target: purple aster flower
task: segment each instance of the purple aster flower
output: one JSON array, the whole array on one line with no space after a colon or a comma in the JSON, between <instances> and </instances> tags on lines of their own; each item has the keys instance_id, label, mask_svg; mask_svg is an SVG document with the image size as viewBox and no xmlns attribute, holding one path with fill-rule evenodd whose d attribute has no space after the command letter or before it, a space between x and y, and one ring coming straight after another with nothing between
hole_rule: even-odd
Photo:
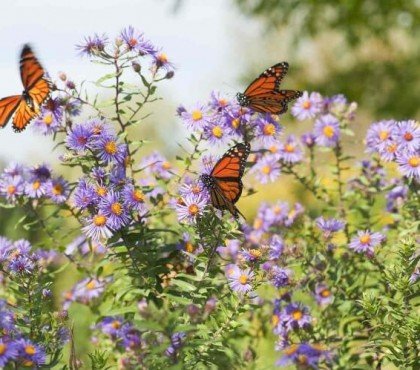
<instances>
[{"instance_id":1,"label":"purple aster flower","mask_svg":"<svg viewBox=\"0 0 420 370\"><path fill-rule=\"evenodd\" d=\"M400 208L404 203L407 198L408 192L408 188L407 186L402 184L400 185L399 186L398 183L386 194L386 207L387 211L392 212L397 212L398 208Z\"/></svg>"},{"instance_id":2,"label":"purple aster flower","mask_svg":"<svg viewBox=\"0 0 420 370\"><path fill-rule=\"evenodd\" d=\"M317 145L331 147L336 145L340 137L340 130L339 123L338 119L330 114L319 117L315 122L314 129L314 133L316 140Z\"/></svg>"},{"instance_id":3,"label":"purple aster flower","mask_svg":"<svg viewBox=\"0 0 420 370\"><path fill-rule=\"evenodd\" d=\"M74 191L72 198L73 203L76 208L84 209L96 202L97 198L97 194L94 187L90 184L85 179L81 178L79 182Z\"/></svg>"},{"instance_id":4,"label":"purple aster flower","mask_svg":"<svg viewBox=\"0 0 420 370\"><path fill-rule=\"evenodd\" d=\"M248 249L242 250L240 253L241 259L242 261L242 259L248 262L255 262L260 260L262 256L262 252L261 249L257 248L250 248Z\"/></svg>"},{"instance_id":5,"label":"purple aster flower","mask_svg":"<svg viewBox=\"0 0 420 370\"><path fill-rule=\"evenodd\" d=\"M33 167L29 170L30 177L33 179L38 179L41 181L45 181L50 179L51 178L51 174L52 172L50 166L46 164L41 164L43 165L37 165Z\"/></svg>"},{"instance_id":6,"label":"purple aster flower","mask_svg":"<svg viewBox=\"0 0 420 370\"><path fill-rule=\"evenodd\" d=\"M272 235L274 236L270 239L269 246L269 259L271 260L275 260L279 259L284 249L284 242L282 238L278 235Z\"/></svg>"},{"instance_id":7,"label":"purple aster flower","mask_svg":"<svg viewBox=\"0 0 420 370\"><path fill-rule=\"evenodd\" d=\"M120 335L121 345L127 350L132 350L140 347L141 343L141 335L140 331L134 328L131 324L127 323L125 324L124 324L119 334Z\"/></svg>"},{"instance_id":8,"label":"purple aster flower","mask_svg":"<svg viewBox=\"0 0 420 370\"><path fill-rule=\"evenodd\" d=\"M293 106L291 110L292 115L301 121L305 120L309 118L313 118L317 115L321 113L323 108L323 99L320 93L314 92L313 91L310 95L306 90L301 97L297 99Z\"/></svg>"},{"instance_id":9,"label":"purple aster flower","mask_svg":"<svg viewBox=\"0 0 420 370\"><path fill-rule=\"evenodd\" d=\"M127 149L125 144L118 143L117 137L110 135L104 135L98 137L95 141L93 145L94 149L98 152L98 158L106 163L117 162L115 163L124 164L125 159L127 155Z\"/></svg>"},{"instance_id":10,"label":"purple aster flower","mask_svg":"<svg viewBox=\"0 0 420 370\"><path fill-rule=\"evenodd\" d=\"M304 343L294 344L287 347L283 349L284 355L276 364L280 366L285 366L291 362L295 364L299 367L306 368L318 369L318 365L322 358L327 357L328 353L322 347L308 344Z\"/></svg>"},{"instance_id":11,"label":"purple aster flower","mask_svg":"<svg viewBox=\"0 0 420 370\"><path fill-rule=\"evenodd\" d=\"M62 203L66 201L69 195L70 191L69 187L68 182L63 179L64 178L60 176L58 178L50 180L47 184L47 188L46 192L53 202L58 203Z\"/></svg>"},{"instance_id":12,"label":"purple aster flower","mask_svg":"<svg viewBox=\"0 0 420 370\"><path fill-rule=\"evenodd\" d=\"M256 131L256 137L260 139L261 142L265 145L271 145L276 143L281 132L281 127L277 121L269 113L264 115L259 115L255 121Z\"/></svg>"},{"instance_id":13,"label":"purple aster flower","mask_svg":"<svg viewBox=\"0 0 420 370\"><path fill-rule=\"evenodd\" d=\"M256 164L252 167L250 172L254 174L258 181L259 181L263 184L266 184L270 182L274 182L280 175L281 169L280 163L279 163L276 155L266 154L262 158L258 160Z\"/></svg>"},{"instance_id":14,"label":"purple aster flower","mask_svg":"<svg viewBox=\"0 0 420 370\"><path fill-rule=\"evenodd\" d=\"M332 302L334 297L331 291L326 284L318 284L315 288L315 298L318 304L322 306L328 305Z\"/></svg>"},{"instance_id":15,"label":"purple aster flower","mask_svg":"<svg viewBox=\"0 0 420 370\"><path fill-rule=\"evenodd\" d=\"M345 225L345 223L344 222L333 218L327 219L321 216L316 219L316 225L322 232L323 230L323 236L328 239L332 236L332 234L343 229Z\"/></svg>"},{"instance_id":16,"label":"purple aster flower","mask_svg":"<svg viewBox=\"0 0 420 370\"><path fill-rule=\"evenodd\" d=\"M101 296L105 289L106 281L102 279L86 278L77 283L72 289L73 293L73 300L85 304L87 304L93 300Z\"/></svg>"},{"instance_id":17,"label":"purple aster flower","mask_svg":"<svg viewBox=\"0 0 420 370\"><path fill-rule=\"evenodd\" d=\"M12 244L11 241L4 237L0 236L0 263L4 262L7 259L12 248Z\"/></svg>"},{"instance_id":18,"label":"purple aster flower","mask_svg":"<svg viewBox=\"0 0 420 370\"><path fill-rule=\"evenodd\" d=\"M108 225L108 218L104 215L100 213L92 216L86 220L86 223L82 230L86 235L94 240L106 239L112 236L112 233Z\"/></svg>"},{"instance_id":19,"label":"purple aster flower","mask_svg":"<svg viewBox=\"0 0 420 370\"><path fill-rule=\"evenodd\" d=\"M144 34L136 30L132 26L128 26L121 32L120 36L123 41L126 48L131 51L133 50L138 52L141 55L153 55L158 51L152 44L152 43L144 38Z\"/></svg>"},{"instance_id":20,"label":"purple aster flower","mask_svg":"<svg viewBox=\"0 0 420 370\"><path fill-rule=\"evenodd\" d=\"M209 175L213 169L218 160L218 159L216 156L212 155L203 155L201 158L201 162L200 171L202 174L206 174Z\"/></svg>"},{"instance_id":21,"label":"purple aster flower","mask_svg":"<svg viewBox=\"0 0 420 370\"><path fill-rule=\"evenodd\" d=\"M376 232L372 232L368 230L363 231L358 231L356 236L353 237L350 242L349 247L351 249L358 253L363 253L369 256L373 256L374 252L374 247L378 246L386 238L380 233Z\"/></svg>"},{"instance_id":22,"label":"purple aster flower","mask_svg":"<svg viewBox=\"0 0 420 370\"><path fill-rule=\"evenodd\" d=\"M60 100L64 110L67 116L71 117L75 117L80 115L81 111L81 102L75 99L69 98L71 97L67 97L65 98L61 98Z\"/></svg>"},{"instance_id":23,"label":"purple aster flower","mask_svg":"<svg viewBox=\"0 0 420 370\"><path fill-rule=\"evenodd\" d=\"M23 194L25 189L23 178L19 176L5 176L3 175L0 179L0 196L4 197L11 202L15 202L17 198Z\"/></svg>"},{"instance_id":24,"label":"purple aster flower","mask_svg":"<svg viewBox=\"0 0 420 370\"><path fill-rule=\"evenodd\" d=\"M4 175L5 175L9 177L23 177L26 171L26 169L22 164L18 163L12 162L4 169Z\"/></svg>"},{"instance_id":25,"label":"purple aster flower","mask_svg":"<svg viewBox=\"0 0 420 370\"><path fill-rule=\"evenodd\" d=\"M225 246L221 246L217 248L217 252L219 253L222 258L227 259L235 260L237 256L240 249L241 244L242 244L240 240L234 239L227 239L229 240L225 240Z\"/></svg>"},{"instance_id":26,"label":"purple aster flower","mask_svg":"<svg viewBox=\"0 0 420 370\"><path fill-rule=\"evenodd\" d=\"M394 138L398 146L398 151L405 151L410 153L414 153L419 151L420 147L420 126L417 121L411 120L406 121L402 121L397 123L397 127L394 134Z\"/></svg>"},{"instance_id":27,"label":"purple aster flower","mask_svg":"<svg viewBox=\"0 0 420 370\"><path fill-rule=\"evenodd\" d=\"M49 135L54 133L60 128L63 116L63 109L60 102L59 98L52 98L47 101L47 103L41 107L41 112L39 116L35 119L33 127L39 132L44 135Z\"/></svg>"},{"instance_id":28,"label":"purple aster flower","mask_svg":"<svg viewBox=\"0 0 420 370\"><path fill-rule=\"evenodd\" d=\"M9 361L16 361L18 356L18 347L14 342L6 341L5 338L1 338L3 339L0 339L0 368L4 368Z\"/></svg>"},{"instance_id":29,"label":"purple aster flower","mask_svg":"<svg viewBox=\"0 0 420 370\"><path fill-rule=\"evenodd\" d=\"M289 330L300 328L306 328L311 325L312 318L309 312L309 308L303 305L299 302L295 302L287 305L282 311L280 315L281 319L284 323L285 327Z\"/></svg>"},{"instance_id":30,"label":"purple aster flower","mask_svg":"<svg viewBox=\"0 0 420 370\"><path fill-rule=\"evenodd\" d=\"M32 247L28 240L24 239L18 239L20 240L16 240L13 244L13 249L14 247L15 251L16 254L25 255L29 254L31 251Z\"/></svg>"},{"instance_id":31,"label":"purple aster flower","mask_svg":"<svg viewBox=\"0 0 420 370\"><path fill-rule=\"evenodd\" d=\"M5 310L3 306L0 310L0 327L3 331L8 332L9 332L15 329L15 318L14 314L11 311ZM6 304L2 299L2 303Z\"/></svg>"},{"instance_id":32,"label":"purple aster flower","mask_svg":"<svg viewBox=\"0 0 420 370\"><path fill-rule=\"evenodd\" d=\"M191 131L201 131L204 127L209 121L210 117L209 117L207 108L202 105L197 103L193 108L182 113L181 112L181 117L183 121Z\"/></svg>"},{"instance_id":33,"label":"purple aster flower","mask_svg":"<svg viewBox=\"0 0 420 370\"><path fill-rule=\"evenodd\" d=\"M396 122L393 120L389 120L385 121L381 121L373 123L369 128L367 132L366 139L366 150L371 153L376 152L381 148L385 148L394 142L393 138L396 130Z\"/></svg>"},{"instance_id":34,"label":"purple aster flower","mask_svg":"<svg viewBox=\"0 0 420 370\"><path fill-rule=\"evenodd\" d=\"M130 219L128 214L124 203L121 198L121 195L117 192L110 190L101 200L99 204L99 210L107 219L106 223L110 228L114 230L118 230L129 223Z\"/></svg>"},{"instance_id":35,"label":"purple aster flower","mask_svg":"<svg viewBox=\"0 0 420 370\"><path fill-rule=\"evenodd\" d=\"M173 72L174 68L174 64L170 61L166 53L162 52L157 52L152 55L152 56L154 63L154 67L156 71L160 69L164 69L168 72Z\"/></svg>"},{"instance_id":36,"label":"purple aster flower","mask_svg":"<svg viewBox=\"0 0 420 370\"><path fill-rule=\"evenodd\" d=\"M94 136L94 140L95 139L102 136L115 136L115 132L112 126L108 123L101 119L93 119L88 121L85 125L88 126Z\"/></svg>"},{"instance_id":37,"label":"purple aster flower","mask_svg":"<svg viewBox=\"0 0 420 370\"><path fill-rule=\"evenodd\" d=\"M210 198L209 197L208 189L205 187L201 180L196 180L192 181L187 178L184 184L180 187L179 192L182 197L184 197L188 195L196 195L200 194L206 199Z\"/></svg>"},{"instance_id":38,"label":"purple aster flower","mask_svg":"<svg viewBox=\"0 0 420 370\"><path fill-rule=\"evenodd\" d=\"M295 203L294 207L288 212L287 216L284 221L284 225L289 228L304 211L304 207L299 203Z\"/></svg>"},{"instance_id":39,"label":"purple aster flower","mask_svg":"<svg viewBox=\"0 0 420 370\"><path fill-rule=\"evenodd\" d=\"M138 188L131 184L126 184L123 189L122 192L122 196L124 203L125 207L129 208L130 209L134 209L139 211L143 211L145 208L145 200L146 198L144 193Z\"/></svg>"},{"instance_id":40,"label":"purple aster flower","mask_svg":"<svg viewBox=\"0 0 420 370\"><path fill-rule=\"evenodd\" d=\"M76 45L76 49L80 51L80 55L84 55L91 56L97 54L105 49L105 45L106 46L108 42L108 38L105 34L101 35L95 34L94 36L90 36L86 37L85 38L84 42L78 45Z\"/></svg>"},{"instance_id":41,"label":"purple aster flower","mask_svg":"<svg viewBox=\"0 0 420 370\"><path fill-rule=\"evenodd\" d=\"M312 133L303 133L301 137L301 142L306 146L309 148L313 147L315 145L316 139L315 135Z\"/></svg>"},{"instance_id":42,"label":"purple aster flower","mask_svg":"<svg viewBox=\"0 0 420 370\"><path fill-rule=\"evenodd\" d=\"M209 105L212 109L214 109L219 112L224 112L231 104L231 103L227 98L223 97L221 93L216 91L212 91L211 94Z\"/></svg>"},{"instance_id":43,"label":"purple aster flower","mask_svg":"<svg viewBox=\"0 0 420 370\"><path fill-rule=\"evenodd\" d=\"M174 348L177 349L181 348L182 345L186 337L186 334L183 332L177 332L171 335L171 343Z\"/></svg>"},{"instance_id":44,"label":"purple aster flower","mask_svg":"<svg viewBox=\"0 0 420 370\"><path fill-rule=\"evenodd\" d=\"M281 144L280 149L278 152L278 157L282 160L287 163L295 163L300 162L303 158L303 152L298 141L296 139L294 135L289 135L283 144Z\"/></svg>"},{"instance_id":45,"label":"purple aster flower","mask_svg":"<svg viewBox=\"0 0 420 370\"><path fill-rule=\"evenodd\" d=\"M223 115L223 122L225 127L229 130L230 134L237 137L242 138L244 129L242 128L247 126L249 127L254 126L254 123L251 123L251 114L249 110L240 106L237 102L231 104Z\"/></svg>"},{"instance_id":46,"label":"purple aster flower","mask_svg":"<svg viewBox=\"0 0 420 370\"><path fill-rule=\"evenodd\" d=\"M23 338L16 341L15 343L17 347L19 360L24 367L37 367L45 363L46 358L46 354L44 349L40 346L36 344L29 340Z\"/></svg>"},{"instance_id":47,"label":"purple aster flower","mask_svg":"<svg viewBox=\"0 0 420 370\"><path fill-rule=\"evenodd\" d=\"M102 332L110 337L115 339L118 335L122 326L123 326L124 320L122 317L105 317L97 326Z\"/></svg>"},{"instance_id":48,"label":"purple aster flower","mask_svg":"<svg viewBox=\"0 0 420 370\"><path fill-rule=\"evenodd\" d=\"M32 259L24 255L17 255L17 256L13 258L8 267L12 273L19 274L31 274L35 267L35 265Z\"/></svg>"},{"instance_id":49,"label":"purple aster flower","mask_svg":"<svg viewBox=\"0 0 420 370\"><path fill-rule=\"evenodd\" d=\"M225 143L229 140L230 136L230 132L228 127L224 124L225 120L219 120L217 121L212 121L207 124L204 128L204 139L209 141L210 145L220 145Z\"/></svg>"},{"instance_id":50,"label":"purple aster flower","mask_svg":"<svg viewBox=\"0 0 420 370\"><path fill-rule=\"evenodd\" d=\"M30 198L40 198L46 194L47 190L47 182L43 182L40 178L36 178L29 181L25 185L25 194Z\"/></svg>"},{"instance_id":51,"label":"purple aster flower","mask_svg":"<svg viewBox=\"0 0 420 370\"><path fill-rule=\"evenodd\" d=\"M160 178L165 180L169 180L173 175L174 170L170 162L166 161L168 160L158 152L153 152L152 154L143 158L140 165L142 169L143 167L148 175L152 175L157 178Z\"/></svg>"},{"instance_id":52,"label":"purple aster flower","mask_svg":"<svg viewBox=\"0 0 420 370\"><path fill-rule=\"evenodd\" d=\"M242 270L238 268L234 268L230 274L227 274L230 288L240 294L244 294L252 290L252 284L254 277L254 273L249 268Z\"/></svg>"},{"instance_id":53,"label":"purple aster flower","mask_svg":"<svg viewBox=\"0 0 420 370\"><path fill-rule=\"evenodd\" d=\"M406 153L402 152L397 154L396 161L399 169L402 174L408 178L413 178L419 182L420 180L420 157L419 153Z\"/></svg>"},{"instance_id":54,"label":"purple aster flower","mask_svg":"<svg viewBox=\"0 0 420 370\"><path fill-rule=\"evenodd\" d=\"M193 224L198 216L202 215L205 207L207 203L205 199L200 195L194 196L188 195L180 200L176 205L176 209L178 216L178 220L182 222L182 221L186 221Z\"/></svg>"},{"instance_id":55,"label":"purple aster flower","mask_svg":"<svg viewBox=\"0 0 420 370\"><path fill-rule=\"evenodd\" d=\"M165 351L165 355L170 358L175 358L177 353L176 349L171 345L172 346L167 347Z\"/></svg>"},{"instance_id":56,"label":"purple aster flower","mask_svg":"<svg viewBox=\"0 0 420 370\"><path fill-rule=\"evenodd\" d=\"M270 271L269 274L269 279L271 283L272 283L274 287L279 288L284 287L290 284L290 280L291 272L289 269L282 268L278 266L273 266Z\"/></svg>"},{"instance_id":57,"label":"purple aster flower","mask_svg":"<svg viewBox=\"0 0 420 370\"><path fill-rule=\"evenodd\" d=\"M93 133L91 129L88 125L84 124L79 124L73 126L71 130L68 134L66 140L66 144L69 149L79 152L84 152L90 148L91 140Z\"/></svg>"}]
</instances>

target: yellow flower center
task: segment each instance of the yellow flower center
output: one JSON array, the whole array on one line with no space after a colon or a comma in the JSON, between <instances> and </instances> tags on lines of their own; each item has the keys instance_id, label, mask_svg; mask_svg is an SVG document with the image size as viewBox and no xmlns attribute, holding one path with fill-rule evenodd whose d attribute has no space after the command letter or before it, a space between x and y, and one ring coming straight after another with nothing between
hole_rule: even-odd
<instances>
[{"instance_id":1,"label":"yellow flower center","mask_svg":"<svg viewBox=\"0 0 420 370\"><path fill-rule=\"evenodd\" d=\"M52 123L53 119L52 114L50 113L44 116L46 117L43 118L43 122L48 126Z\"/></svg>"},{"instance_id":2,"label":"yellow flower center","mask_svg":"<svg viewBox=\"0 0 420 370\"><path fill-rule=\"evenodd\" d=\"M381 141L383 141L387 139L388 139L389 135L389 131L387 130L383 130L379 132L379 137Z\"/></svg>"},{"instance_id":3,"label":"yellow flower center","mask_svg":"<svg viewBox=\"0 0 420 370\"><path fill-rule=\"evenodd\" d=\"M117 150L117 146L115 141L108 141L105 145L105 149L106 153L113 155L116 154Z\"/></svg>"},{"instance_id":4,"label":"yellow flower center","mask_svg":"<svg viewBox=\"0 0 420 370\"><path fill-rule=\"evenodd\" d=\"M302 107L305 109L309 109L311 106L311 102L307 100L308 101L303 102Z\"/></svg>"},{"instance_id":5,"label":"yellow flower center","mask_svg":"<svg viewBox=\"0 0 420 370\"><path fill-rule=\"evenodd\" d=\"M107 189L104 187L99 187L96 189L96 193L100 196L102 197L106 195L107 193Z\"/></svg>"},{"instance_id":6,"label":"yellow flower center","mask_svg":"<svg viewBox=\"0 0 420 370\"><path fill-rule=\"evenodd\" d=\"M166 63L168 62L168 58L166 54L164 53L160 53L157 57L158 60L162 63Z\"/></svg>"},{"instance_id":7,"label":"yellow flower center","mask_svg":"<svg viewBox=\"0 0 420 370\"><path fill-rule=\"evenodd\" d=\"M95 225L96 226L101 227L99 226L104 226L107 220L106 216L102 215L97 215L93 217L93 222Z\"/></svg>"},{"instance_id":8,"label":"yellow flower center","mask_svg":"<svg viewBox=\"0 0 420 370\"><path fill-rule=\"evenodd\" d=\"M134 48L138 43L138 42L135 38L131 38L128 42L128 45L131 47L129 48Z\"/></svg>"},{"instance_id":9,"label":"yellow flower center","mask_svg":"<svg viewBox=\"0 0 420 370\"><path fill-rule=\"evenodd\" d=\"M132 195L135 201L136 200L138 202L144 202L144 195L142 191L138 189L134 190Z\"/></svg>"},{"instance_id":10,"label":"yellow flower center","mask_svg":"<svg viewBox=\"0 0 420 370\"><path fill-rule=\"evenodd\" d=\"M410 132L406 132L404 135L404 139L407 141L411 141L413 140L413 136Z\"/></svg>"},{"instance_id":11,"label":"yellow flower center","mask_svg":"<svg viewBox=\"0 0 420 370\"><path fill-rule=\"evenodd\" d=\"M303 354L299 354L297 360L299 364L306 365L308 362L308 358L307 356Z\"/></svg>"},{"instance_id":12,"label":"yellow flower center","mask_svg":"<svg viewBox=\"0 0 420 370\"><path fill-rule=\"evenodd\" d=\"M289 348L284 349L284 353L287 355L291 355L295 353L297 351L298 347L298 345L294 344L288 347Z\"/></svg>"},{"instance_id":13,"label":"yellow flower center","mask_svg":"<svg viewBox=\"0 0 420 370\"><path fill-rule=\"evenodd\" d=\"M274 154L278 152L278 147L275 145L273 145L269 147L269 151Z\"/></svg>"},{"instance_id":14,"label":"yellow flower center","mask_svg":"<svg viewBox=\"0 0 420 370\"><path fill-rule=\"evenodd\" d=\"M195 248L191 242L186 242L185 245L185 250L189 253L193 253L195 249Z\"/></svg>"},{"instance_id":15,"label":"yellow flower center","mask_svg":"<svg viewBox=\"0 0 420 370\"><path fill-rule=\"evenodd\" d=\"M111 323L113 324L111 324L114 329L119 329L121 327L121 323L118 321L116 320Z\"/></svg>"},{"instance_id":16,"label":"yellow flower center","mask_svg":"<svg viewBox=\"0 0 420 370\"><path fill-rule=\"evenodd\" d=\"M420 157L418 156L413 156L409 158L408 163L411 167L416 168L419 166L420 162Z\"/></svg>"},{"instance_id":17,"label":"yellow flower center","mask_svg":"<svg viewBox=\"0 0 420 370\"><path fill-rule=\"evenodd\" d=\"M32 186L33 190L38 190L40 188L41 184L39 180L37 180L33 182Z\"/></svg>"},{"instance_id":18,"label":"yellow flower center","mask_svg":"<svg viewBox=\"0 0 420 370\"><path fill-rule=\"evenodd\" d=\"M63 192L63 188L61 184L55 184L53 187L52 191L54 195L61 195Z\"/></svg>"},{"instance_id":19,"label":"yellow flower center","mask_svg":"<svg viewBox=\"0 0 420 370\"><path fill-rule=\"evenodd\" d=\"M28 367L32 367L34 364L34 362L30 360L26 360L26 358L23 362L23 366Z\"/></svg>"},{"instance_id":20,"label":"yellow flower center","mask_svg":"<svg viewBox=\"0 0 420 370\"><path fill-rule=\"evenodd\" d=\"M16 186L12 185L9 185L7 188L7 193L11 195L15 194L16 190Z\"/></svg>"},{"instance_id":21,"label":"yellow flower center","mask_svg":"<svg viewBox=\"0 0 420 370\"><path fill-rule=\"evenodd\" d=\"M362 244L368 244L371 240L371 238L369 234L366 234L362 235L359 239Z\"/></svg>"},{"instance_id":22,"label":"yellow flower center","mask_svg":"<svg viewBox=\"0 0 420 370\"><path fill-rule=\"evenodd\" d=\"M330 126L331 125L327 125L323 128L323 132L325 136L329 138L333 137L335 130L334 132L334 127Z\"/></svg>"},{"instance_id":23,"label":"yellow flower center","mask_svg":"<svg viewBox=\"0 0 420 370\"><path fill-rule=\"evenodd\" d=\"M284 150L289 153L293 153L295 151L295 147L294 145L289 143L288 145L287 143L284 147Z\"/></svg>"},{"instance_id":24,"label":"yellow flower center","mask_svg":"<svg viewBox=\"0 0 420 370\"><path fill-rule=\"evenodd\" d=\"M171 165L169 162L166 161L162 163L162 168L166 170L167 170L171 169L172 166Z\"/></svg>"},{"instance_id":25,"label":"yellow flower center","mask_svg":"<svg viewBox=\"0 0 420 370\"><path fill-rule=\"evenodd\" d=\"M261 172L266 175L270 174L272 170L272 168L270 166L266 165L261 168Z\"/></svg>"},{"instance_id":26,"label":"yellow flower center","mask_svg":"<svg viewBox=\"0 0 420 370\"><path fill-rule=\"evenodd\" d=\"M223 135L223 131L221 127L219 126L215 126L212 130L213 137L214 136L218 138L221 138Z\"/></svg>"},{"instance_id":27,"label":"yellow flower center","mask_svg":"<svg viewBox=\"0 0 420 370\"><path fill-rule=\"evenodd\" d=\"M262 254L260 250L256 249L250 249L249 254L250 252L250 255L257 259L261 257Z\"/></svg>"},{"instance_id":28,"label":"yellow flower center","mask_svg":"<svg viewBox=\"0 0 420 370\"><path fill-rule=\"evenodd\" d=\"M388 145L386 149L387 151L387 152L391 153L395 153L397 149L397 144L395 143Z\"/></svg>"},{"instance_id":29,"label":"yellow flower center","mask_svg":"<svg viewBox=\"0 0 420 370\"><path fill-rule=\"evenodd\" d=\"M220 106L225 107L227 104L227 100L222 98L223 99L219 99L218 101Z\"/></svg>"},{"instance_id":30,"label":"yellow flower center","mask_svg":"<svg viewBox=\"0 0 420 370\"><path fill-rule=\"evenodd\" d=\"M277 315L273 315L271 319L271 321L273 326L277 326L280 320L279 316Z\"/></svg>"},{"instance_id":31,"label":"yellow flower center","mask_svg":"<svg viewBox=\"0 0 420 370\"><path fill-rule=\"evenodd\" d=\"M274 135L276 131L276 126L275 128L274 124L269 123L264 126L263 131L264 135L266 135L270 136Z\"/></svg>"},{"instance_id":32,"label":"yellow flower center","mask_svg":"<svg viewBox=\"0 0 420 370\"><path fill-rule=\"evenodd\" d=\"M263 224L263 220L260 218L256 218L254 221L253 225L254 229L259 229L261 228Z\"/></svg>"},{"instance_id":33,"label":"yellow flower center","mask_svg":"<svg viewBox=\"0 0 420 370\"><path fill-rule=\"evenodd\" d=\"M201 191L201 187L197 185L193 186L191 189L192 193L197 194L199 194Z\"/></svg>"},{"instance_id":34,"label":"yellow flower center","mask_svg":"<svg viewBox=\"0 0 420 370\"><path fill-rule=\"evenodd\" d=\"M36 349L35 347L31 345L27 345L26 347L25 345L25 353L29 355L34 355L36 353Z\"/></svg>"},{"instance_id":35,"label":"yellow flower center","mask_svg":"<svg viewBox=\"0 0 420 370\"><path fill-rule=\"evenodd\" d=\"M325 298L330 296L331 294L331 292L327 289L323 289L325 290L322 290L320 294L321 294L321 296Z\"/></svg>"},{"instance_id":36,"label":"yellow flower center","mask_svg":"<svg viewBox=\"0 0 420 370\"><path fill-rule=\"evenodd\" d=\"M247 276L242 274L239 278L240 285L241 284L243 285L247 284L248 281L248 277Z\"/></svg>"},{"instance_id":37,"label":"yellow flower center","mask_svg":"<svg viewBox=\"0 0 420 370\"><path fill-rule=\"evenodd\" d=\"M5 353L7 349L7 345L3 343L0 343L0 355L4 354Z\"/></svg>"},{"instance_id":38,"label":"yellow flower center","mask_svg":"<svg viewBox=\"0 0 420 370\"><path fill-rule=\"evenodd\" d=\"M96 282L95 280L91 280L86 284L86 288L89 290L92 290L96 288Z\"/></svg>"},{"instance_id":39,"label":"yellow flower center","mask_svg":"<svg viewBox=\"0 0 420 370\"><path fill-rule=\"evenodd\" d=\"M194 121L198 121L202 119L203 117L203 115L201 111L199 110L194 110L191 114L192 118Z\"/></svg>"},{"instance_id":40,"label":"yellow flower center","mask_svg":"<svg viewBox=\"0 0 420 370\"><path fill-rule=\"evenodd\" d=\"M199 211L199 207L195 204L191 204L188 208L188 211L190 215L195 216Z\"/></svg>"},{"instance_id":41,"label":"yellow flower center","mask_svg":"<svg viewBox=\"0 0 420 370\"><path fill-rule=\"evenodd\" d=\"M116 202L111 205L111 210L113 214L117 215L121 215L123 209L121 204L122 203Z\"/></svg>"},{"instance_id":42,"label":"yellow flower center","mask_svg":"<svg viewBox=\"0 0 420 370\"><path fill-rule=\"evenodd\" d=\"M279 215L281 213L282 209L280 206L275 206L273 209L274 214Z\"/></svg>"},{"instance_id":43,"label":"yellow flower center","mask_svg":"<svg viewBox=\"0 0 420 370\"><path fill-rule=\"evenodd\" d=\"M298 310L294 310L296 311L293 311L292 316L294 320L300 320L303 316L303 315L302 311Z\"/></svg>"},{"instance_id":44,"label":"yellow flower center","mask_svg":"<svg viewBox=\"0 0 420 370\"><path fill-rule=\"evenodd\" d=\"M236 118L232 120L231 125L234 129L237 129L240 125L240 119L238 118Z\"/></svg>"}]
</instances>

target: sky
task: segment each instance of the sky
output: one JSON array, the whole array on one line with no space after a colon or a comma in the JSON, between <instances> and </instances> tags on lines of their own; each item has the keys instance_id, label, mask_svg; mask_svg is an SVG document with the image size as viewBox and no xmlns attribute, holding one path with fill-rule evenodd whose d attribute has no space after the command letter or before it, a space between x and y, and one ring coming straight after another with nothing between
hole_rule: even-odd
<instances>
[{"instance_id":1,"label":"sky","mask_svg":"<svg viewBox=\"0 0 420 370\"><path fill-rule=\"evenodd\" d=\"M179 10L174 12L175 0L35 0L2 0L3 10L0 14L0 97L14 95L22 91L18 68L18 57L22 44L29 42L33 45L38 57L49 74L55 77L59 71L65 71L74 81L93 80L100 76L100 69L86 58L81 58L76 51L74 45L82 41L84 36L104 32L111 36L118 34L123 27L131 25L140 30L155 44L161 46L176 66L175 78L166 82L160 93L163 98L167 98L174 107L181 103L187 106L206 98L213 89L221 90L233 95L239 90L238 77L246 65L245 57L238 57L238 35L242 45L246 45L247 38L257 26L239 17L230 0L184 0ZM20 134L13 133L10 122L7 127L0 131L0 161L5 162L13 160L29 163L51 159L53 145L51 137L43 137L29 128Z\"/></svg>"}]
</instances>

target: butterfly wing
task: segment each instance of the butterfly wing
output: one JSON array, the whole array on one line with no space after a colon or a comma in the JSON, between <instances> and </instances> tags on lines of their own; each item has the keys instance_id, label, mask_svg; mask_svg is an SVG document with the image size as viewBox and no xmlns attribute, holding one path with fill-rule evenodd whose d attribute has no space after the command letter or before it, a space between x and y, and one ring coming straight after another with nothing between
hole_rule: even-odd
<instances>
[{"instance_id":1,"label":"butterfly wing","mask_svg":"<svg viewBox=\"0 0 420 370\"><path fill-rule=\"evenodd\" d=\"M4 98L0 100L0 127L4 127L16 110L22 98L20 95L14 95L16 96L12 96Z\"/></svg>"},{"instance_id":2,"label":"butterfly wing","mask_svg":"<svg viewBox=\"0 0 420 370\"><path fill-rule=\"evenodd\" d=\"M20 71L22 83L26 91L29 91L38 81L44 77L45 72L43 68L34 54L30 46L26 44L22 48L20 63Z\"/></svg>"},{"instance_id":3,"label":"butterfly wing","mask_svg":"<svg viewBox=\"0 0 420 370\"><path fill-rule=\"evenodd\" d=\"M281 82L283 78L287 73L289 66L287 62L282 62L274 65L266 70L256 79L248 86L244 93L248 99L257 96L261 96L265 94L269 94L273 91L278 90Z\"/></svg>"},{"instance_id":4,"label":"butterfly wing","mask_svg":"<svg viewBox=\"0 0 420 370\"><path fill-rule=\"evenodd\" d=\"M302 92L295 90L282 90L278 91L274 91L270 94L265 94L264 96L260 96L250 99L249 103L249 107L255 111L262 113L278 114L282 114L286 112L288 108L287 104L291 101L298 98L298 97L302 96Z\"/></svg>"},{"instance_id":5,"label":"butterfly wing","mask_svg":"<svg viewBox=\"0 0 420 370\"><path fill-rule=\"evenodd\" d=\"M13 128L15 132L19 132L23 131L26 127L31 121L31 120L37 116L39 111L31 108L28 105L24 100L21 100L16 110L13 120Z\"/></svg>"}]
</instances>

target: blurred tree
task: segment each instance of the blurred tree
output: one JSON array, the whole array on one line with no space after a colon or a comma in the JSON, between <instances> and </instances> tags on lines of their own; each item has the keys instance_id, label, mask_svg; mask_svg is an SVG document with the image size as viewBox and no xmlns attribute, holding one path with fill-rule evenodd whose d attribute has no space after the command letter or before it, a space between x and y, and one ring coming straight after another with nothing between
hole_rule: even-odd
<instances>
[{"instance_id":1,"label":"blurred tree","mask_svg":"<svg viewBox=\"0 0 420 370\"><path fill-rule=\"evenodd\" d=\"M242 13L261 22L271 39L281 39L282 49L287 49L287 53L294 61L295 77L302 82L301 88L316 90L326 94L344 93L351 99L360 102L380 118L393 116L402 119L416 116L419 111L418 98L420 91L419 77L420 43L418 42L420 18L420 2L416 0L399 0L393 1L371 0L234 0ZM324 73L312 74L313 68ZM301 66L295 66L297 60Z\"/></svg>"}]
</instances>

